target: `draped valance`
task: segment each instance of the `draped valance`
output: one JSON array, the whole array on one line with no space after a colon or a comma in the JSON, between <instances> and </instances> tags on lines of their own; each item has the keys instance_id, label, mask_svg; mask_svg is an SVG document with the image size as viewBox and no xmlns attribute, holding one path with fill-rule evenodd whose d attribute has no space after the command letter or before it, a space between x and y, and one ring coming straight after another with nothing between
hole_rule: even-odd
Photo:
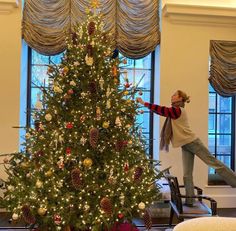
<instances>
[{"instance_id":1,"label":"draped valance","mask_svg":"<svg viewBox=\"0 0 236 231\"><path fill-rule=\"evenodd\" d=\"M211 56L210 74L209 81L217 93L223 96L227 97L231 96L236 95L236 41L223 41L213 40L211 41L210 42L210 58Z\"/></svg>"},{"instance_id":2,"label":"draped valance","mask_svg":"<svg viewBox=\"0 0 236 231\"><path fill-rule=\"evenodd\" d=\"M159 30L159 0L100 0L100 10L104 16L105 29L114 39L114 48L117 48L124 56L132 58L141 58L153 51L160 41ZM22 36L29 46L42 54L49 55L53 55L61 52L66 48L65 39L68 33L72 32L75 25L85 19L87 10L86 9L91 8L91 0L26 0L24 5L22 27Z\"/></svg>"}]
</instances>

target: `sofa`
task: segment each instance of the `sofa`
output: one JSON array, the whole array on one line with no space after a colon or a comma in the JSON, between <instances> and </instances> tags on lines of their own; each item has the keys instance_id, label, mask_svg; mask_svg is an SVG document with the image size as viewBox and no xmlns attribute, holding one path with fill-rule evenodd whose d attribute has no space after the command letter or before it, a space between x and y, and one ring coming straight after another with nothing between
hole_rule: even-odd
<instances>
[{"instance_id":1,"label":"sofa","mask_svg":"<svg viewBox=\"0 0 236 231\"><path fill-rule=\"evenodd\" d=\"M236 231L236 218L224 217L205 217L201 218L195 218L187 220L176 225L173 231Z\"/></svg>"}]
</instances>

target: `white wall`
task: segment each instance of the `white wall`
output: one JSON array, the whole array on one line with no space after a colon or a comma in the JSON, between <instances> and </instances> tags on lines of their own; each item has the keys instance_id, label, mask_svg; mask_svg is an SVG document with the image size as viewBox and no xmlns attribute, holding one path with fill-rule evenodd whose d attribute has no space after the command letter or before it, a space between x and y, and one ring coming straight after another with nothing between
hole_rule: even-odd
<instances>
[{"instance_id":1,"label":"white wall","mask_svg":"<svg viewBox=\"0 0 236 231\"><path fill-rule=\"evenodd\" d=\"M20 79L20 63L21 41L21 11L19 6L17 8L16 1L0 1L0 29L1 27L0 39L0 107L0 153L9 153L18 150L18 129L14 129L11 127L19 124L19 111ZM0 165L0 178L5 178L4 170L2 165ZM2 163L2 158L0 158L0 163Z\"/></svg>"},{"instance_id":2,"label":"white wall","mask_svg":"<svg viewBox=\"0 0 236 231\"><path fill-rule=\"evenodd\" d=\"M209 46L210 40L232 40L236 41L236 35L235 24L227 17L222 17L219 24L218 13L209 11L209 16L202 17L201 12L205 9L196 7L190 10L194 13L189 14L188 8L184 9L186 12L179 13L179 8L175 6L170 8L164 3L179 3L179 1L163 1L163 10L161 40L161 44L160 51L161 55L160 60L160 90L160 105L170 105L170 97L175 91L179 89L184 91L191 96L191 103L186 105L186 109L188 112L190 124L193 130L203 142L207 145L208 139L208 72ZM207 166L196 158L194 174L195 184L203 188L205 193L212 195L218 202L218 207L234 207L236 206L236 190L228 187L206 187L207 183ZM169 153L160 152L160 158L163 168L172 166L171 172L176 175L182 181L182 167L181 148L177 149L171 149ZM189 1L181 1L180 3L186 3L198 4L203 1ZM220 6L225 2L231 2L233 5L233 1L215 1L213 3L221 2ZM211 18L211 23L207 23L208 17ZM164 118L161 118L161 126L163 123ZM220 24L225 22L224 27ZM236 16L233 18L236 23ZM235 202L232 204L232 198ZM205 2L212 2L214 1L204 1Z\"/></svg>"}]
</instances>

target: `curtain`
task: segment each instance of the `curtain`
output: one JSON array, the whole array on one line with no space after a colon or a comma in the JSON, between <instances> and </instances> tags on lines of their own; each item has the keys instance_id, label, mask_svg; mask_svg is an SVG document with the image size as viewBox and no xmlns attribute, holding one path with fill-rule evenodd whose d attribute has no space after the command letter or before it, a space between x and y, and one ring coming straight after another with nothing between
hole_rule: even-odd
<instances>
[{"instance_id":1,"label":"curtain","mask_svg":"<svg viewBox=\"0 0 236 231\"><path fill-rule=\"evenodd\" d=\"M105 30L106 32L110 33L114 41L114 49L116 48L125 56L131 58L141 58L153 51L160 41L159 22L159 0L100 0L100 10L104 16ZM91 0L26 0L24 5L22 25L22 36L29 46L38 52L45 55L53 55L59 53L66 49L65 40L66 36L73 31L73 29L77 23L81 22L86 16L86 9L91 8Z\"/></svg>"},{"instance_id":2,"label":"curtain","mask_svg":"<svg viewBox=\"0 0 236 231\"><path fill-rule=\"evenodd\" d=\"M210 42L210 58L211 56L210 74L209 81L216 92L222 96L228 97L231 96L236 95L236 41L223 41L213 40L211 41Z\"/></svg>"}]
</instances>

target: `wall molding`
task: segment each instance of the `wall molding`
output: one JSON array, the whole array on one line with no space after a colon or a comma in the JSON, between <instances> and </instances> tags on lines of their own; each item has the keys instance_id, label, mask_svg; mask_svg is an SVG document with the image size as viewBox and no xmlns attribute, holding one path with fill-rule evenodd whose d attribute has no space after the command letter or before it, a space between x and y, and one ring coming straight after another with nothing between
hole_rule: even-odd
<instances>
[{"instance_id":1,"label":"wall molding","mask_svg":"<svg viewBox=\"0 0 236 231\"><path fill-rule=\"evenodd\" d=\"M19 7L19 1L17 0L0 0L0 15L3 14L8 14L15 10L15 9Z\"/></svg>"},{"instance_id":2,"label":"wall molding","mask_svg":"<svg viewBox=\"0 0 236 231\"><path fill-rule=\"evenodd\" d=\"M180 23L201 24L205 24L229 26L236 26L236 8L234 7L210 6L194 5L182 4L171 3L167 3L163 8L162 12L164 17L168 17L171 22L174 23Z\"/></svg>"}]
</instances>

